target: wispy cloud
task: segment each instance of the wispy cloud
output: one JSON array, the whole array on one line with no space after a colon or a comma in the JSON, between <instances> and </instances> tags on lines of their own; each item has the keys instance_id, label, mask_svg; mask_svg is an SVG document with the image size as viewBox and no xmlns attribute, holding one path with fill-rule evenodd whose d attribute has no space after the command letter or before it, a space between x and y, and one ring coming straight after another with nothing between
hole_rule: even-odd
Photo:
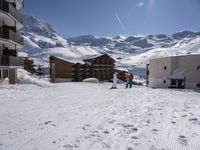
<instances>
[{"instance_id":1,"label":"wispy cloud","mask_svg":"<svg viewBox=\"0 0 200 150\"><path fill-rule=\"evenodd\" d=\"M142 1L138 3L139 8L140 7L144 6L144 2Z\"/></svg>"},{"instance_id":2,"label":"wispy cloud","mask_svg":"<svg viewBox=\"0 0 200 150\"><path fill-rule=\"evenodd\" d=\"M123 30L126 31L126 29L118 14L115 12L114 14L118 22Z\"/></svg>"}]
</instances>

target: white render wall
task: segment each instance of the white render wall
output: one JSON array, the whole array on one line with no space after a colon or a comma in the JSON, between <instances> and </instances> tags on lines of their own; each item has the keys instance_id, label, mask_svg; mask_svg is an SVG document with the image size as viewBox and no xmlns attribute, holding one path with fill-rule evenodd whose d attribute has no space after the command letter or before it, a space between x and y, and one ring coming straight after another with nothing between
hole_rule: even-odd
<instances>
[{"instance_id":1,"label":"white render wall","mask_svg":"<svg viewBox=\"0 0 200 150\"><path fill-rule=\"evenodd\" d=\"M166 79L166 81L166 83L162 82L165 80L163 77L163 79L149 78L149 86L153 88L168 88L170 85L170 80Z\"/></svg>"},{"instance_id":2,"label":"white render wall","mask_svg":"<svg viewBox=\"0 0 200 150\"><path fill-rule=\"evenodd\" d=\"M155 88L168 88L170 84L170 80L168 80L168 78L171 74L171 58L169 57L164 59L162 58L154 59L150 60L149 71L149 86ZM164 69L165 65L167 67L166 70ZM166 81L166 83L163 82Z\"/></svg>"},{"instance_id":3,"label":"white render wall","mask_svg":"<svg viewBox=\"0 0 200 150\"><path fill-rule=\"evenodd\" d=\"M149 71L149 86L155 88L168 88L170 85L170 80L169 78L176 69L179 69L184 71L185 81L185 88L192 89L196 88L197 84L200 83L200 70L197 70L197 67L200 66L200 54L197 54L195 55L177 56L173 57L169 57L153 59L150 60ZM165 71L164 66L168 67L167 68ZM165 83L164 84L164 79L167 82Z\"/></svg>"}]
</instances>

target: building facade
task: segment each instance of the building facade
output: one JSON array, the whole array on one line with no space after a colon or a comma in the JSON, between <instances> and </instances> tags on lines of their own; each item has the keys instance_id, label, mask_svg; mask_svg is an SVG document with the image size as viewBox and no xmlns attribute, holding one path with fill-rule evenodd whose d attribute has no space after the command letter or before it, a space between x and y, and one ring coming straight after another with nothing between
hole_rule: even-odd
<instances>
[{"instance_id":1,"label":"building facade","mask_svg":"<svg viewBox=\"0 0 200 150\"><path fill-rule=\"evenodd\" d=\"M150 87L157 88L183 88L181 89L187 88L192 89L196 88L200 88L200 54L197 54L193 55L177 56L171 57L159 58L155 59L151 59L149 65L147 65L147 82Z\"/></svg>"},{"instance_id":2,"label":"building facade","mask_svg":"<svg viewBox=\"0 0 200 150\"><path fill-rule=\"evenodd\" d=\"M23 65L23 61L20 60L18 56L18 50L22 48L23 46L23 38L18 35L17 33L23 26L23 19L19 12L21 8L22 8L24 4L24 0L0 0L0 84L3 84L7 82L7 83L14 84L17 82L17 68L21 67Z\"/></svg>"},{"instance_id":3,"label":"building facade","mask_svg":"<svg viewBox=\"0 0 200 150\"><path fill-rule=\"evenodd\" d=\"M87 78L96 78L100 80L98 81L108 81L112 79L112 76L115 70L115 60L109 56L107 55L96 55L94 56L86 57L82 60L78 62L77 60L77 62L73 60L73 61L68 60L52 56L51 58L50 56L50 72L51 82L55 83L56 82L60 82L77 81L81 81Z\"/></svg>"}]
</instances>

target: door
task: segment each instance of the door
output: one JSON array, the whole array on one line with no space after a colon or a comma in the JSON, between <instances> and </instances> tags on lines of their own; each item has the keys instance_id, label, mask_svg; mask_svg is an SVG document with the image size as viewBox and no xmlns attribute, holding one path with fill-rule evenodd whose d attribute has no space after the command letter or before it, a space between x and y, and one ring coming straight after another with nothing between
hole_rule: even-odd
<instances>
[{"instance_id":1,"label":"door","mask_svg":"<svg viewBox=\"0 0 200 150\"><path fill-rule=\"evenodd\" d=\"M184 89L185 87L185 80L178 80L178 87L176 88L179 88Z\"/></svg>"}]
</instances>

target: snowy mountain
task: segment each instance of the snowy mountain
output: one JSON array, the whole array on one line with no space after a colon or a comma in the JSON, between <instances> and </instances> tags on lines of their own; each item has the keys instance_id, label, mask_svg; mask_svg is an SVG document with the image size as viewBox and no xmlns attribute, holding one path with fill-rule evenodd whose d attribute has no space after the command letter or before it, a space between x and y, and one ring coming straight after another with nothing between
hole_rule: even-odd
<instances>
[{"instance_id":1,"label":"snowy mountain","mask_svg":"<svg viewBox=\"0 0 200 150\"><path fill-rule=\"evenodd\" d=\"M21 34L24 38L25 42L25 46L21 51L28 53L30 57L34 59L36 64L48 66L49 56L53 55L63 57L69 59L78 59L85 55L93 55L99 53L105 53L109 54L115 58L119 67L124 67L130 70L134 68L136 69L140 68L144 69L145 65L149 60L151 58L173 55L183 55L187 54L200 53L200 32L183 31L170 35L163 34L143 36L127 36L105 37L97 37L90 35L85 35L66 39L59 35L49 24L42 21L30 15L24 15L24 27L21 32Z\"/></svg>"},{"instance_id":2,"label":"snowy mountain","mask_svg":"<svg viewBox=\"0 0 200 150\"><path fill-rule=\"evenodd\" d=\"M24 20L24 27L22 31L21 30L21 34L25 39L25 49L27 49L30 47L41 49L59 47L67 47L69 46L67 41L57 34L55 30L48 24L42 21L41 21L30 15L25 15L23 16ZM30 53L35 53L35 51L30 51Z\"/></svg>"},{"instance_id":3,"label":"snowy mountain","mask_svg":"<svg viewBox=\"0 0 200 150\"><path fill-rule=\"evenodd\" d=\"M97 54L97 49L86 46L77 46L69 45L68 41L58 34L49 24L42 21L31 15L25 15L23 16L24 22L24 27L21 31L20 33L21 35L24 39L24 47L21 51L26 53L34 60L35 64L39 65L48 66L49 58L52 55L61 57L69 59L75 59L80 57L84 55L92 55Z\"/></svg>"},{"instance_id":4,"label":"snowy mountain","mask_svg":"<svg viewBox=\"0 0 200 150\"><path fill-rule=\"evenodd\" d=\"M100 38L89 35L81 36L73 38L68 38L67 40L74 45L85 45L93 47L99 47L103 49L107 49L113 51L123 52L126 57L120 57L122 58L122 62L127 64L134 65L140 65L147 62L150 58L155 57L170 55L179 55L183 54L200 53L200 32L197 33L189 31L182 31L184 32L180 32L170 35L160 34L156 35L140 36L130 36L126 37L122 36L117 36L113 38Z\"/></svg>"}]
</instances>

